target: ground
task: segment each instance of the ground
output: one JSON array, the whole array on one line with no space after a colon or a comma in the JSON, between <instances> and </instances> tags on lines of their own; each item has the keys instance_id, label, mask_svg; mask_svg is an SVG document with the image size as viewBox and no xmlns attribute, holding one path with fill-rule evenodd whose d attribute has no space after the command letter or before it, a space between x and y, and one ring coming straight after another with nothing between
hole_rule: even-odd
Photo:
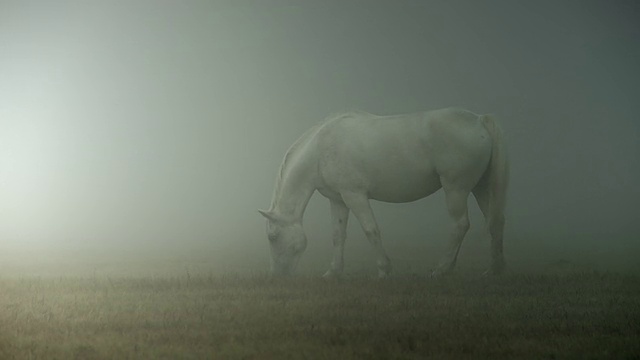
<instances>
[{"instance_id":1,"label":"ground","mask_svg":"<svg viewBox=\"0 0 640 360\"><path fill-rule=\"evenodd\" d=\"M439 279L406 275L381 281L363 277L328 281L314 276L275 280L260 275L226 276L132 277L22 277L0 278L0 359L121 359L134 358L175 359L373 359L550 358L640 358L640 276L589 272L553 274L512 274L491 279L465 273Z\"/></svg>"}]
</instances>

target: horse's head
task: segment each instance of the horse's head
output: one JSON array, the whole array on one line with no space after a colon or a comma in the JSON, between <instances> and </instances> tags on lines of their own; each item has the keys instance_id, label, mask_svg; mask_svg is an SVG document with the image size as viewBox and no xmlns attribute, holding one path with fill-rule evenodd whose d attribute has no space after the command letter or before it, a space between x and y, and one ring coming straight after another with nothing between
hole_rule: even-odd
<instances>
[{"instance_id":1,"label":"horse's head","mask_svg":"<svg viewBox=\"0 0 640 360\"><path fill-rule=\"evenodd\" d=\"M267 235L269 240L271 253L271 271L273 275L289 275L294 271L300 257L306 248L307 244L307 240L300 222L291 221L280 216L272 210L268 211L258 210L267 220Z\"/></svg>"}]
</instances>

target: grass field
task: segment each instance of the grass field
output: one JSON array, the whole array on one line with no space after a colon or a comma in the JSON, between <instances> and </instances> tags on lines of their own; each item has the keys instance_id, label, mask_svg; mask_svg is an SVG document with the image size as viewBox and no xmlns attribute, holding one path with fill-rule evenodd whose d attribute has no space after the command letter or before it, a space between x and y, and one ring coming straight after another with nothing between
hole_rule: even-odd
<instances>
[{"instance_id":1,"label":"grass field","mask_svg":"<svg viewBox=\"0 0 640 360\"><path fill-rule=\"evenodd\" d=\"M400 276L383 281L360 277L329 281L318 278L298 278L274 280L261 276L192 276L170 277L0 278L0 359L117 359L160 358L199 359L360 359L485 358L496 359L529 358L533 359L640 358L640 278L636 276L594 273L570 274L514 274L492 279L462 274L436 280L422 277Z\"/></svg>"}]
</instances>

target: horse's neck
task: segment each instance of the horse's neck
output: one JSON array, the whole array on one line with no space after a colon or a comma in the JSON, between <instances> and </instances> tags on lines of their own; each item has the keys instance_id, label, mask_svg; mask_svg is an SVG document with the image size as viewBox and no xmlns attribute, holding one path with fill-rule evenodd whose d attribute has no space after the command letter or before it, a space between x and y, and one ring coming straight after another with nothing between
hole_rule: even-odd
<instances>
[{"instance_id":1,"label":"horse's neck","mask_svg":"<svg viewBox=\"0 0 640 360\"><path fill-rule=\"evenodd\" d=\"M310 167L303 163L299 162L295 164L291 164L285 168L282 175L279 179L274 196L271 207L277 214L295 222L301 221L305 210L311 196L315 190L313 179L313 171Z\"/></svg>"}]
</instances>

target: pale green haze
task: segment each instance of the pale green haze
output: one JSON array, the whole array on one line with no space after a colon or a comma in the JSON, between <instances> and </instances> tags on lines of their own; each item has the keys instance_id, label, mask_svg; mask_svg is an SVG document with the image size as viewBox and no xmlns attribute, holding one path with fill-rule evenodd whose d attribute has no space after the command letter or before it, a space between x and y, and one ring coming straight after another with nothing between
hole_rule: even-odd
<instances>
[{"instance_id":1,"label":"pale green haze","mask_svg":"<svg viewBox=\"0 0 640 360\"><path fill-rule=\"evenodd\" d=\"M269 269L269 251L264 219L256 210L269 207L277 171L285 151L304 131L331 114L353 109L384 115L415 112L453 106L494 115L503 128L511 162L511 178L506 215L505 254L510 270L543 270L557 265L609 271L639 271L638 205L640 198L640 5L634 1L174 1L131 0L97 1L0 1L0 274L149 274L179 272L262 273ZM441 254L449 224L441 191L430 197L410 204L373 203L385 245L398 273L428 273ZM309 242L298 271L319 276L329 267L332 247L328 200L315 194L303 219ZM472 226L461 249L459 272L484 268L489 260L489 238L475 202L470 202ZM356 220L351 218L345 254L345 274L375 274L375 257Z\"/></svg>"}]
</instances>

